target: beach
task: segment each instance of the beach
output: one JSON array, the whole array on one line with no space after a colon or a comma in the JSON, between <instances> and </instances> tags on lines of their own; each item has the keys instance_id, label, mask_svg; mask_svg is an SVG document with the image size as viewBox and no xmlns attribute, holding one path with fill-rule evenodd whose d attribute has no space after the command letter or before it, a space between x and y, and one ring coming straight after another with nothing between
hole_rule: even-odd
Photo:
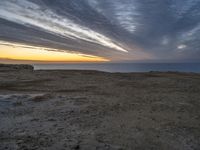
<instances>
[{"instance_id":1,"label":"beach","mask_svg":"<svg viewBox=\"0 0 200 150\"><path fill-rule=\"evenodd\" d=\"M0 65L0 149L21 150L79 150L145 150L196 150L200 149L200 74L196 73L166 72L128 73L111 73L98 71L82 70L33 70L33 67L22 65Z\"/></svg>"}]
</instances>

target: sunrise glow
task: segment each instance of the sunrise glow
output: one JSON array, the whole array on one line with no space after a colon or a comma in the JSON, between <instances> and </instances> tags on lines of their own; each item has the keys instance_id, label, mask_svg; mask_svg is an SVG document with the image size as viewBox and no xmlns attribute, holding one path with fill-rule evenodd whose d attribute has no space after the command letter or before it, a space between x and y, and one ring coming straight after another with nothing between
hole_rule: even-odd
<instances>
[{"instance_id":1,"label":"sunrise glow","mask_svg":"<svg viewBox=\"0 0 200 150\"><path fill-rule=\"evenodd\" d=\"M18 44L5 43L0 45L0 59L7 59L20 60L35 61L39 61L58 62L102 62L107 61L109 60L100 57L89 55L85 55L77 53L64 52L53 49L46 48L42 47L36 47Z\"/></svg>"}]
</instances>

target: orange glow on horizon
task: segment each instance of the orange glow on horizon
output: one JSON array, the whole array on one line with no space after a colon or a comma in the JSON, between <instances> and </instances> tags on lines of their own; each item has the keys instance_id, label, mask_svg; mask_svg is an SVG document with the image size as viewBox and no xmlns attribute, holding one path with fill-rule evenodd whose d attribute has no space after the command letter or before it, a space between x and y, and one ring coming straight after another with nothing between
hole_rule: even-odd
<instances>
[{"instance_id":1,"label":"orange glow on horizon","mask_svg":"<svg viewBox=\"0 0 200 150\"><path fill-rule=\"evenodd\" d=\"M28 61L32 61L55 62L101 62L110 61L101 57L89 55L85 55L76 53L64 52L55 51L45 50L45 48L39 47L34 47L23 45L18 44L14 44L10 45L10 43L5 43L1 44L2 42L0 41L0 59L8 59L15 60Z\"/></svg>"}]
</instances>

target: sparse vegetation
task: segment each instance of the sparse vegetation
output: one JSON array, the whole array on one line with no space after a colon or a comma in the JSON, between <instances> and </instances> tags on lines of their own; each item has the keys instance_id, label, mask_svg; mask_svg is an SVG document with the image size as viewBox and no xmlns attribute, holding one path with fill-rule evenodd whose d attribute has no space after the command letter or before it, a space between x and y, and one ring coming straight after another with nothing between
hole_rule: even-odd
<instances>
[{"instance_id":1,"label":"sparse vegetation","mask_svg":"<svg viewBox=\"0 0 200 150\"><path fill-rule=\"evenodd\" d=\"M45 94L43 95L36 96L32 98L31 97L31 101L36 102L40 102L48 100L52 98L52 95L50 94Z\"/></svg>"},{"instance_id":2,"label":"sparse vegetation","mask_svg":"<svg viewBox=\"0 0 200 150\"><path fill-rule=\"evenodd\" d=\"M0 102L0 149L31 149L42 149L46 150L51 149L109 149L113 150L120 149L139 149L178 150L199 149L200 145L200 120L199 122L200 106L200 74L182 73L167 72L131 73L108 73L89 71L51 71L14 72L0 72L0 93L2 96ZM67 78L63 78L66 74ZM8 93L8 96L3 95Z\"/></svg>"}]
</instances>

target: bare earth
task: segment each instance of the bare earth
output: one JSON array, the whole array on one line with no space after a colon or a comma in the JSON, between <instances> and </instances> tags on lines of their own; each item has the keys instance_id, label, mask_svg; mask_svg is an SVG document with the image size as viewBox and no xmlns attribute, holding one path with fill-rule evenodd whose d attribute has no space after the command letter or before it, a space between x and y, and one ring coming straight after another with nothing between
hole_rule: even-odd
<instances>
[{"instance_id":1,"label":"bare earth","mask_svg":"<svg viewBox=\"0 0 200 150\"><path fill-rule=\"evenodd\" d=\"M200 74L188 73L161 73L157 72L145 73L109 73L94 71L34 71L27 67L22 69L14 67L0 67L0 150L8 149L13 150L79 150L160 150L200 150Z\"/></svg>"}]
</instances>

